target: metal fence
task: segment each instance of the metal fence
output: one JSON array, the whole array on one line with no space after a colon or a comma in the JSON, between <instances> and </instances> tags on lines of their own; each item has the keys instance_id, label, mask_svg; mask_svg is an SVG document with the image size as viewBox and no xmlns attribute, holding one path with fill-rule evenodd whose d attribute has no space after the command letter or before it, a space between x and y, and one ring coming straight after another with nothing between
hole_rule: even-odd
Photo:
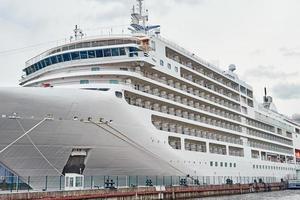
<instances>
[{"instance_id":1,"label":"metal fence","mask_svg":"<svg viewBox=\"0 0 300 200\"><path fill-rule=\"evenodd\" d=\"M257 182L270 183L278 182L283 181L279 178L273 177L248 177L226 176L197 176L193 177L185 176L84 176L84 189L93 189L116 188L141 187L150 186L175 186L210 185L235 184L248 184ZM33 176L26 177L10 176L2 176L0 182L0 192L4 193L11 192L38 191L60 191L65 189L65 176L45 176L41 177Z\"/></svg>"}]
</instances>

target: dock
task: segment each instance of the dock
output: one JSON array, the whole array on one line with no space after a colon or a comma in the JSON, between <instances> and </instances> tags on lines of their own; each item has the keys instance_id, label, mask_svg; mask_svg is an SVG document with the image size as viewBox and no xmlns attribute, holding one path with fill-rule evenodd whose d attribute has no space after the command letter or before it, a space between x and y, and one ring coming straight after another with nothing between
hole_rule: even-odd
<instances>
[{"instance_id":1,"label":"dock","mask_svg":"<svg viewBox=\"0 0 300 200\"><path fill-rule=\"evenodd\" d=\"M281 182L282 183L274 183L238 184L210 185L188 186L163 186L137 187L102 189L90 189L71 191L59 191L37 192L32 191L15 193L0 194L0 200L94 200L98 199L113 200L158 200L162 199L166 200L183 199L198 198L214 196L234 195L258 192L266 192L282 190L287 188L285 183Z\"/></svg>"}]
</instances>

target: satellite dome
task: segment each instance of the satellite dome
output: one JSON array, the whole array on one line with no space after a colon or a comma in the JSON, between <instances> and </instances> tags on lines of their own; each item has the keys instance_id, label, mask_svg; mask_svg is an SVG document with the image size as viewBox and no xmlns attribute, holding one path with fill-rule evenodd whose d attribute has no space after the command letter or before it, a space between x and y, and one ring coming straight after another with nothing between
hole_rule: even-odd
<instances>
[{"instance_id":1,"label":"satellite dome","mask_svg":"<svg viewBox=\"0 0 300 200\"><path fill-rule=\"evenodd\" d=\"M230 64L228 68L231 72L234 72L236 70L236 66L234 64Z\"/></svg>"}]
</instances>

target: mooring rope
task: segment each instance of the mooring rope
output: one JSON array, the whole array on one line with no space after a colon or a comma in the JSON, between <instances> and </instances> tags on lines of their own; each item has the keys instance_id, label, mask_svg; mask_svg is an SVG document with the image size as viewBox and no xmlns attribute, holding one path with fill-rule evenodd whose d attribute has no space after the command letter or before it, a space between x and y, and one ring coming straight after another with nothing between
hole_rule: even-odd
<instances>
[{"instance_id":1,"label":"mooring rope","mask_svg":"<svg viewBox=\"0 0 300 200\"><path fill-rule=\"evenodd\" d=\"M31 132L36 128L39 126L49 118L44 118L44 119L40 121L40 122L35 125L30 129L29 130L24 132L24 134L23 134L16 139L5 147L0 151L0 155L2 153L14 144L19 140L23 138L25 136Z\"/></svg>"},{"instance_id":2,"label":"mooring rope","mask_svg":"<svg viewBox=\"0 0 300 200\"><path fill-rule=\"evenodd\" d=\"M27 134L26 135L27 137L31 143L34 147L39 153L43 158L54 170L58 172L59 175L63 176L63 174L49 161L46 157L39 149L34 143L30 136ZM19 125L23 131L24 132L26 132L23 126L18 119L16 119Z\"/></svg>"},{"instance_id":3,"label":"mooring rope","mask_svg":"<svg viewBox=\"0 0 300 200\"><path fill-rule=\"evenodd\" d=\"M162 161L168 165L175 170L179 172L184 175L187 175L184 172L177 168L161 158L159 156L140 145L131 139L129 138L124 134L120 131L111 126L106 123L105 124L110 128L124 137L125 137L125 139L116 134L100 125L99 123L94 122L91 120L89 120L91 123L101 128L111 134L115 136L123 141L124 141L130 145L140 150L141 151L146 152L146 153L151 155L151 156L156 158ZM128 140L130 141L127 141Z\"/></svg>"}]
</instances>

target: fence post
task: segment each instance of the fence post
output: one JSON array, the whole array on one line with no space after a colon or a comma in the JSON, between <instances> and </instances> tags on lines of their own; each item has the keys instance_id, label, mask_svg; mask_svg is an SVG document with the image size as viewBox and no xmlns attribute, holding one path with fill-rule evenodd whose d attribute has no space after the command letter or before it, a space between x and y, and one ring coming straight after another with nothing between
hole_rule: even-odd
<instances>
[{"instance_id":1,"label":"fence post","mask_svg":"<svg viewBox=\"0 0 300 200\"><path fill-rule=\"evenodd\" d=\"M91 176L91 189L93 189L93 176Z\"/></svg>"},{"instance_id":2,"label":"fence post","mask_svg":"<svg viewBox=\"0 0 300 200\"><path fill-rule=\"evenodd\" d=\"M17 176L16 186L16 190L18 193L19 187L19 176Z\"/></svg>"},{"instance_id":3,"label":"fence post","mask_svg":"<svg viewBox=\"0 0 300 200\"><path fill-rule=\"evenodd\" d=\"M119 186L119 177L117 175L117 189Z\"/></svg>"},{"instance_id":4,"label":"fence post","mask_svg":"<svg viewBox=\"0 0 300 200\"><path fill-rule=\"evenodd\" d=\"M28 193L30 189L30 176L28 176L27 183Z\"/></svg>"},{"instance_id":5,"label":"fence post","mask_svg":"<svg viewBox=\"0 0 300 200\"><path fill-rule=\"evenodd\" d=\"M45 185L45 191L47 191L48 183L48 176L46 176Z\"/></svg>"},{"instance_id":6,"label":"fence post","mask_svg":"<svg viewBox=\"0 0 300 200\"><path fill-rule=\"evenodd\" d=\"M59 190L63 189L62 188L62 179L61 181L62 177L61 175L60 177Z\"/></svg>"},{"instance_id":7,"label":"fence post","mask_svg":"<svg viewBox=\"0 0 300 200\"><path fill-rule=\"evenodd\" d=\"M173 186L173 182L172 177L171 175L171 186Z\"/></svg>"}]
</instances>

